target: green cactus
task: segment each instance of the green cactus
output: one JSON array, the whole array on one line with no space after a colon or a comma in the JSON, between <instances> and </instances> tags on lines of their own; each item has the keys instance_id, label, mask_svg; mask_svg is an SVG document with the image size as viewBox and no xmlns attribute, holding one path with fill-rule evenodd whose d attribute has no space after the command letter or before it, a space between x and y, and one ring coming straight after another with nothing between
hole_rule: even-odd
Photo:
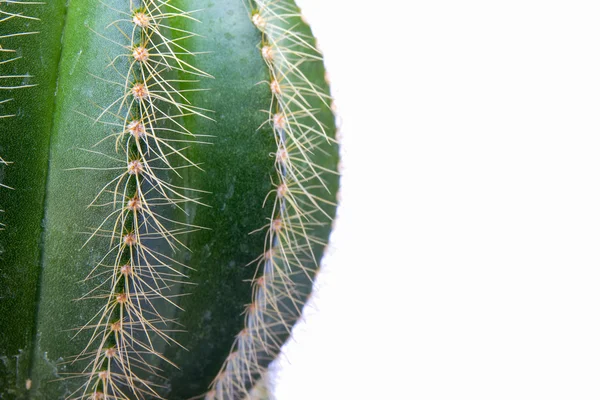
<instances>
[{"instance_id":1,"label":"green cactus","mask_svg":"<svg viewBox=\"0 0 600 400\"><path fill-rule=\"evenodd\" d=\"M312 289L312 282L327 244L336 207L338 148L335 138L335 122L322 60L309 28L292 0L58 0L32 1L0 0L0 203L4 230L0 233L0 399L250 399L252 391L288 337Z\"/></svg>"}]
</instances>

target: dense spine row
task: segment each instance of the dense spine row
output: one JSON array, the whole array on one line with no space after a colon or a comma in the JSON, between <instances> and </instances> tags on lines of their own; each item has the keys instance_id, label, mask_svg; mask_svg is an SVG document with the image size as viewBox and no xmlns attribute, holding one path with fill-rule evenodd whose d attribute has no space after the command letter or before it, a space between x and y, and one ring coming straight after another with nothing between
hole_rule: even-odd
<instances>
[{"instance_id":1,"label":"dense spine row","mask_svg":"<svg viewBox=\"0 0 600 400\"><path fill-rule=\"evenodd\" d=\"M237 336L229 356L204 400L234 400L253 397L251 389L261 377L265 376L268 362L277 356L292 327L299 317L320 261L313 250L314 245L327 245L313 234L315 230L331 222L332 215L326 210L334 203L320 196L319 191L329 192L324 177L338 172L319 165L315 155L329 153L335 148L335 142L319 118L319 108L314 106L315 102L330 107L331 100L326 90L311 83L303 71L308 63L322 61L320 53L312 43L310 37L296 28L301 16L297 6L290 0L257 0L250 7L252 21L263 37L260 50L270 72L269 88L272 94L271 107L267 110L268 120L264 122L271 126L277 147L273 154L276 171L270 196L275 198L273 210L266 231L264 254L257 259L258 267L253 283L253 299L246 311L245 327Z\"/></svg>"},{"instance_id":2,"label":"dense spine row","mask_svg":"<svg viewBox=\"0 0 600 400\"><path fill-rule=\"evenodd\" d=\"M108 252L89 274L87 280L101 283L81 298L101 301L104 305L81 331L92 331L87 347L74 360L85 364L82 374L86 380L71 398L86 399L160 398L160 371L148 361L154 357L169 363L159 349L165 344L178 344L169 336L177 322L162 315L161 309L167 306L179 308L172 289L185 282L187 266L177 261L170 253L185 246L179 237L202 228L165 216L164 210L184 210L186 202L200 204L201 190L186 188L176 183L186 168L200 168L185 156L186 147L200 142L200 136L188 131L183 124L184 117L195 115L206 118L204 110L190 103L178 87L182 82L194 82L208 74L192 66L189 60L196 55L181 46L181 41L195 34L170 27L172 21L181 18L194 19L193 12L185 12L173 6L169 0L131 0L128 10L112 10L123 16L107 28L119 30L125 42L108 41L123 48L123 54L113 60L109 66L121 76L121 82L109 82L122 88L124 94L103 110L95 120L111 129L116 143L116 154L107 157L115 163L115 178L105 185L90 206L107 208L107 217L87 241L103 238L111 244Z\"/></svg>"}]
</instances>

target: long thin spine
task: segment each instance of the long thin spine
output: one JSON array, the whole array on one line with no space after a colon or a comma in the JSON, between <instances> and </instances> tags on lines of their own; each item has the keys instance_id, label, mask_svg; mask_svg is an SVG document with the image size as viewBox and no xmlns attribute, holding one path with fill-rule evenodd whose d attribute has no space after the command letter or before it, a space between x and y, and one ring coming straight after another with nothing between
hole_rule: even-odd
<instances>
[{"instance_id":1,"label":"long thin spine","mask_svg":"<svg viewBox=\"0 0 600 400\"><path fill-rule=\"evenodd\" d=\"M325 90L312 83L303 72L302 64L322 60L319 52L307 37L295 30L290 20L302 18L293 2L286 0L257 1L250 4L252 22L264 34L260 50L270 72L271 80L267 82L272 94L271 106L267 113L277 147L274 153L276 172L271 195L275 198L271 219L266 227L265 248L264 254L257 258L258 266L253 283L253 299L246 312L245 328L238 334L229 356L212 384L211 389L205 396L205 400L233 400L253 397L250 390L259 378L265 376L267 363L277 355L285 338L300 315L307 288L301 285L309 285L320 263L313 250L315 244L326 245L314 235L314 230L333 217L325 210L333 203L315 194L314 187L318 186L327 191L324 176L338 172L319 165L313 158L327 146L335 143L320 120L316 109L310 105L316 99L328 108L332 101Z\"/></svg>"},{"instance_id":2,"label":"long thin spine","mask_svg":"<svg viewBox=\"0 0 600 400\"><path fill-rule=\"evenodd\" d=\"M185 156L186 147L200 142L200 136L188 131L181 121L190 114L206 118L205 110L191 104L177 88L182 79L168 78L171 71L188 76L190 82L209 75L192 66L185 58L194 55L181 46L181 39L173 39L169 21L176 18L193 18L192 14L173 7L168 0L130 1L128 10L115 10L123 17L108 26L122 33L123 42L108 41L123 48L123 54L109 64L120 76L122 81L110 83L122 88L122 96L100 112L95 121L117 131L106 137L115 139L115 156L105 155L116 163L114 179L106 184L89 206L107 208L107 218L92 232L88 242L103 236L109 244L108 252L89 273L87 280L99 280L103 282L81 298L100 300L105 304L79 332L90 331L89 343L74 360L85 364L81 372L73 377L84 377L83 383L70 399L125 399L160 398L160 385L145 376L160 376L160 370L148 361L154 357L170 364L158 349L163 343L179 345L170 336L177 321L161 316L160 304L178 308L177 299L170 289L185 282L187 267L152 244L161 241L170 252L186 246L178 237L203 228L170 218L160 212L166 205L182 210L186 202L200 204L201 190L188 188L165 179L163 171L170 171L178 177L183 169L200 167ZM124 60L128 68L125 74L116 65ZM189 37L194 33L182 32Z\"/></svg>"}]
</instances>

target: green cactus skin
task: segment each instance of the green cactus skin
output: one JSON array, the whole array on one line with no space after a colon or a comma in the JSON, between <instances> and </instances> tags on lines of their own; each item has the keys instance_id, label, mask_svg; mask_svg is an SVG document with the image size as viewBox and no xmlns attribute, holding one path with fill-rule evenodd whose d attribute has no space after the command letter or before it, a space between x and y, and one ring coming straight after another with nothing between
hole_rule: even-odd
<instances>
[{"instance_id":1,"label":"green cactus skin","mask_svg":"<svg viewBox=\"0 0 600 400\"><path fill-rule=\"evenodd\" d=\"M14 101L1 105L0 113L16 116L0 119L0 153L6 161L0 183L15 189L1 191L5 228L0 237L0 399L245 399L284 344L308 297L328 240L336 205L338 149L335 139L335 125L323 64L310 31L292 0L260 1L226 0L75 0L31 4L0 0L0 11L28 15L39 19L12 18L0 24L0 35L39 30L39 35L13 36L0 44L21 51L22 59L0 65L0 75L30 75L20 89L7 92Z\"/></svg>"},{"instance_id":2,"label":"green cactus skin","mask_svg":"<svg viewBox=\"0 0 600 400\"><path fill-rule=\"evenodd\" d=\"M10 165L1 165L0 184L13 189L0 188L0 205L4 211L1 215L1 220L5 227L0 236L0 397L13 398L24 387L28 374L34 334L38 283L41 270L40 264L42 231L50 134L53 121L53 108L60 53L60 43L65 5L56 3L42 4L33 1L16 3L0 0L0 47L11 52L1 52L0 75L30 75L30 78L2 80L0 86L22 87L10 90L0 90L0 114L6 118L0 118L0 154Z\"/></svg>"}]
</instances>

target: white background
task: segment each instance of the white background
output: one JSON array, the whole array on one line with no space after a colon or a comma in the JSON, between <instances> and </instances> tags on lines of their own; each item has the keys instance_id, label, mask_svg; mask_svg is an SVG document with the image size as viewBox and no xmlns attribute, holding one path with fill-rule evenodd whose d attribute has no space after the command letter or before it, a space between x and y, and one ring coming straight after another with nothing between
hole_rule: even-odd
<instances>
[{"instance_id":1,"label":"white background","mask_svg":"<svg viewBox=\"0 0 600 400\"><path fill-rule=\"evenodd\" d=\"M600 3L596 1L473 0L407 1L298 0L320 43L332 81L342 122L344 159L342 201L332 248L319 281L319 294L281 362L275 393L278 400L397 399L525 400L540 399L600 399Z\"/></svg>"}]
</instances>

